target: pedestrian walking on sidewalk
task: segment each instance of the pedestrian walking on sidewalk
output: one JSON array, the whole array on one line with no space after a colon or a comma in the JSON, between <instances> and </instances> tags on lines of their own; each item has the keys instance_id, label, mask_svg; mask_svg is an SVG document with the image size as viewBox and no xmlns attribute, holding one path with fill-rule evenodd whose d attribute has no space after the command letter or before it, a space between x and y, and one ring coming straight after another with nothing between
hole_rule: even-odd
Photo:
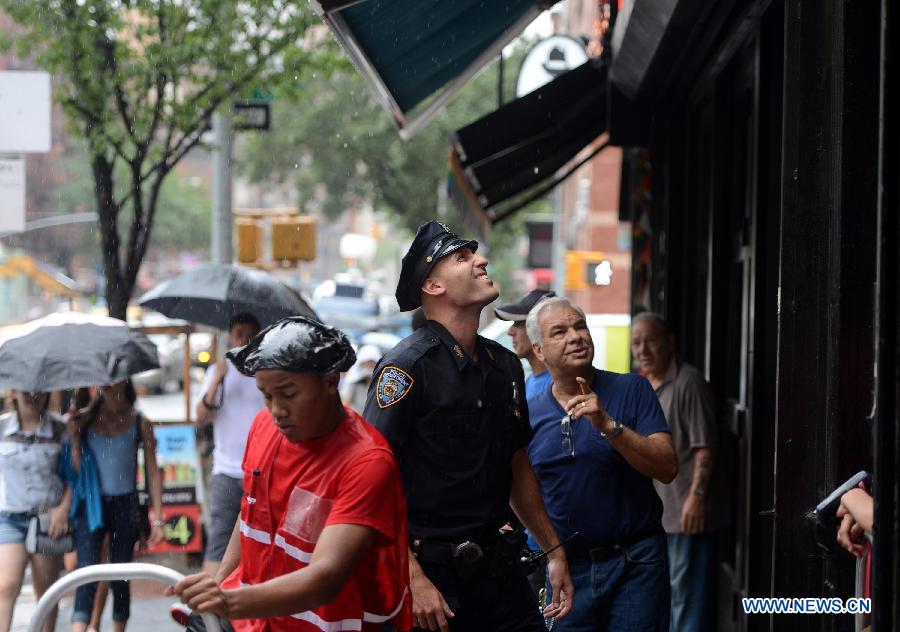
<instances>
[{"instance_id":1,"label":"pedestrian walking on sidewalk","mask_svg":"<svg viewBox=\"0 0 900 632\"><path fill-rule=\"evenodd\" d=\"M204 571L214 576L223 557L240 510L243 473L241 467L249 431L254 419L265 403L253 377L243 375L224 358L208 369L201 390L202 395L196 407L197 424L201 425L212 424L214 441L212 473L208 488L208 509L207 540L203 566ZM251 313L241 313L231 319L228 331L229 348L243 347L260 332L259 322Z\"/></svg>"},{"instance_id":2,"label":"pedestrian walking on sidewalk","mask_svg":"<svg viewBox=\"0 0 900 632\"><path fill-rule=\"evenodd\" d=\"M0 415L0 632L9 632L15 603L21 589L26 566L30 561L35 595L38 599L57 578L62 567L62 555L28 554L25 543L29 524L34 516L49 514L49 536L56 539L68 533L71 492L57 472L58 462L66 431L62 418L48 410L50 394L13 391L14 410ZM55 628L56 616L55 610L48 619L45 629L49 632Z\"/></svg>"},{"instance_id":3,"label":"pedestrian walking on sidewalk","mask_svg":"<svg viewBox=\"0 0 900 632\"><path fill-rule=\"evenodd\" d=\"M72 414L70 421L71 446L70 483L75 490L76 515L75 532L79 568L99 563L103 536L108 532L110 537L109 558L110 563L132 562L135 544L141 539L150 548L162 540L163 517L161 499L161 478L156 459L155 440L151 421L135 409L136 394L129 380L101 388L101 396L88 407ZM97 585L93 582L77 588L72 619L72 632L85 632L91 617ZM130 587L127 581L113 581L110 585L113 595L113 632L123 632L130 615ZM148 490L154 513L152 521L147 526L138 499L136 484L138 448L143 444ZM93 490L87 478L94 481Z\"/></svg>"}]
</instances>

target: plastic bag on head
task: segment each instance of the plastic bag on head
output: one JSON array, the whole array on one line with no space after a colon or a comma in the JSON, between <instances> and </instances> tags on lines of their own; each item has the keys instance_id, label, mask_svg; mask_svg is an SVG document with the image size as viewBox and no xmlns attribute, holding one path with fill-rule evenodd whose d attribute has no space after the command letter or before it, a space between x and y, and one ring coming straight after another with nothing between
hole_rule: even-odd
<instances>
[{"instance_id":1,"label":"plastic bag on head","mask_svg":"<svg viewBox=\"0 0 900 632\"><path fill-rule=\"evenodd\" d=\"M263 330L246 346L230 350L225 355L243 375L252 376L259 370L269 369L323 374L346 371L354 364L356 357L351 344L345 334L339 330L303 316L293 316L281 320Z\"/></svg>"}]
</instances>

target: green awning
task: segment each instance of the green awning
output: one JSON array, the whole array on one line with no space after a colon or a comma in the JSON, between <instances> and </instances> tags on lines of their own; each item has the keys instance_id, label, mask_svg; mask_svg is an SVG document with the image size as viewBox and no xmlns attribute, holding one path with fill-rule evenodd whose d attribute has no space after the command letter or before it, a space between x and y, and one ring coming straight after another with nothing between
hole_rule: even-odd
<instances>
[{"instance_id":1,"label":"green awning","mask_svg":"<svg viewBox=\"0 0 900 632\"><path fill-rule=\"evenodd\" d=\"M473 76L552 2L531 0L357 0L312 0L311 4L327 23L385 109L391 114L403 137L409 138L436 113L453 94Z\"/></svg>"}]
</instances>

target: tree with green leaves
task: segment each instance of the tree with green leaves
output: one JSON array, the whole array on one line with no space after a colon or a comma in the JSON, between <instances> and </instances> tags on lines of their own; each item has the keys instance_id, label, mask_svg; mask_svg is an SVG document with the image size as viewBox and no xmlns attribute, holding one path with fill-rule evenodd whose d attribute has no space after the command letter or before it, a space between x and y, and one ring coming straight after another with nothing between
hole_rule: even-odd
<instances>
[{"instance_id":1,"label":"tree with green leaves","mask_svg":"<svg viewBox=\"0 0 900 632\"><path fill-rule=\"evenodd\" d=\"M152 258L152 247L193 251L199 253L208 253L210 246L210 215L212 203L209 187L186 176L177 169L163 182L158 198L151 247L148 252ZM65 173L65 183L54 191L59 208L82 212L92 210L95 204L94 188L89 165L84 161L85 153L79 152L76 156L63 159L58 167ZM90 230L69 228L68 234L82 237L79 243L69 244L73 251L94 261L101 254L97 250L98 234L95 238L95 225L89 225ZM120 164L115 175L118 181L127 181L129 175L125 165Z\"/></svg>"},{"instance_id":2,"label":"tree with green leaves","mask_svg":"<svg viewBox=\"0 0 900 632\"><path fill-rule=\"evenodd\" d=\"M15 45L20 56L30 58L54 75L56 95L74 132L87 141L95 204L99 217L109 314L123 319L150 239L163 184L177 163L202 141L213 113L262 88L276 91L301 77L312 68L326 69L336 60L330 37L323 44L304 46L305 41L320 41L309 36L310 27L320 23L305 3L285 0L0 0L0 7L18 24L18 32L2 34L6 47Z\"/></svg>"},{"instance_id":3,"label":"tree with green leaves","mask_svg":"<svg viewBox=\"0 0 900 632\"><path fill-rule=\"evenodd\" d=\"M248 138L240 144L236 166L239 172L253 182L268 184L294 182L302 210L335 218L362 201L395 218L398 225L413 233L419 225L435 217L439 202L439 189L446 188L451 133L498 107L498 64L493 63L464 87L435 118L410 140L402 140L389 117L374 99L357 73L351 69L336 71L327 76L308 74L298 83L297 89L305 95L303 103L278 102L273 109L273 133ZM503 283L504 291L513 296L518 290L512 284L513 272L524 263L516 244L523 234L522 212L491 230L490 244L492 277ZM504 91L508 98L513 93L514 73L508 73ZM447 200L450 211L447 221L452 226L459 226L451 202ZM507 68L518 67L523 51L507 62Z\"/></svg>"},{"instance_id":4,"label":"tree with green leaves","mask_svg":"<svg viewBox=\"0 0 900 632\"><path fill-rule=\"evenodd\" d=\"M472 81L412 139L405 141L401 139L390 118L374 99L357 73L349 68L326 76L309 74L299 82L298 88L304 95L303 104L281 102L274 104L273 133L246 139L241 145L236 166L242 174L257 183L279 183L294 180L303 209L335 218L359 201L369 202L378 210L390 213L411 230L434 216L438 198L438 188L445 185L450 148L449 137L452 131L497 108L497 73L493 65Z\"/></svg>"}]
</instances>

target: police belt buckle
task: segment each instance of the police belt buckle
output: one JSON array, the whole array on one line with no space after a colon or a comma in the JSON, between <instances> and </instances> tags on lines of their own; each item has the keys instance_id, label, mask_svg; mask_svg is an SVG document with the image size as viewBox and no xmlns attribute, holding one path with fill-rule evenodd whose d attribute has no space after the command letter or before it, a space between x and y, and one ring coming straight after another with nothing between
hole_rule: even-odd
<instances>
[{"instance_id":1,"label":"police belt buckle","mask_svg":"<svg viewBox=\"0 0 900 632\"><path fill-rule=\"evenodd\" d=\"M459 577L463 579L468 579L474 576L478 571L484 558L484 552L480 546L476 543L471 541L465 541L455 547L453 554L453 565Z\"/></svg>"}]
</instances>

